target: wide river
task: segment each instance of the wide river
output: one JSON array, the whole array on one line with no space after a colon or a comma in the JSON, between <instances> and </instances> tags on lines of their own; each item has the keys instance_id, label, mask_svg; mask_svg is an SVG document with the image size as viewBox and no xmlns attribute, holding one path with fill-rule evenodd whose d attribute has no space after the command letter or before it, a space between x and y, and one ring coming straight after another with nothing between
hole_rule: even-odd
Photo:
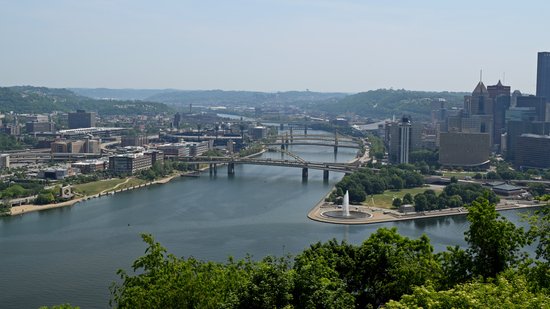
<instances>
[{"instance_id":1,"label":"wide river","mask_svg":"<svg viewBox=\"0 0 550 309\"><path fill-rule=\"evenodd\" d=\"M69 208L54 209L12 217L0 218L0 308L36 308L40 306L67 303L85 308L108 308L109 285L117 279L116 272L119 268L129 269L133 261L144 253L145 246L139 237L140 233L150 233L172 253L178 256L193 256L200 259L225 261L230 255L242 259L247 253L258 259L266 255L282 255L288 253L298 253L312 243L333 238L359 244L378 228L396 226L401 234L415 238L426 232L437 250L444 250L447 245L464 245L463 234L468 225L464 217L433 218L406 222L353 226L325 224L309 220L306 214L343 175L331 173L329 183L323 183L321 171L310 171L308 182L302 182L300 169L248 165L235 167L235 177L228 177L225 167L219 168L216 176L209 176L208 171L198 178L180 178L169 183L86 201ZM351 160L355 155L355 149L340 149L336 158L331 147L292 146L290 150L307 160L327 162ZM280 153L265 153L263 157L281 158ZM515 221L515 212L507 212L506 216Z\"/></svg>"}]
</instances>

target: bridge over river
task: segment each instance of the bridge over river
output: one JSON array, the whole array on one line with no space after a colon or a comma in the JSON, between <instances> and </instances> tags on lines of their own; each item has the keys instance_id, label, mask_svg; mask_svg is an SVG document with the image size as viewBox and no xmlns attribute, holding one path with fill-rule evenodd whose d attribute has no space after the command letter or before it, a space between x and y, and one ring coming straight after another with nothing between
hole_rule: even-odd
<instances>
[{"instance_id":1,"label":"bridge over river","mask_svg":"<svg viewBox=\"0 0 550 309\"><path fill-rule=\"evenodd\" d=\"M225 164L228 166L227 170L229 175L234 175L235 171L235 164L263 165L296 168L302 168L302 179L307 181L308 175L308 169L323 170L323 179L328 181L329 171L349 174L359 169L361 166L358 162L354 163L315 162L301 160L271 159L273 158L261 159L256 158L226 157L211 157L197 156L199 157L184 158L180 158L180 161L190 164L208 164L209 166L210 173L217 173L217 164Z\"/></svg>"},{"instance_id":2,"label":"bridge over river","mask_svg":"<svg viewBox=\"0 0 550 309\"><path fill-rule=\"evenodd\" d=\"M263 144L268 146L279 145L282 150L287 149L291 145L300 145L323 146L334 147L334 152L338 152L338 148L342 148L363 149L363 141L357 138L341 135L335 132L334 136L325 135L307 134L294 135L291 129L290 132L283 135L279 135L274 139Z\"/></svg>"}]
</instances>

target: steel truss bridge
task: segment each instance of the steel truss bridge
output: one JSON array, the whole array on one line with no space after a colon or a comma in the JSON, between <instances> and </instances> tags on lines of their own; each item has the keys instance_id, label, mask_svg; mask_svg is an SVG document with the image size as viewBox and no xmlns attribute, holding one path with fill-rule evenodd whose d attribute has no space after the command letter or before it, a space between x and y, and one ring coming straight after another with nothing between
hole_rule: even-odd
<instances>
[{"instance_id":1,"label":"steel truss bridge","mask_svg":"<svg viewBox=\"0 0 550 309\"><path fill-rule=\"evenodd\" d=\"M334 172L350 174L359 169L361 165L357 163L352 164L348 163L318 162L306 161L302 159L298 160L275 159L269 158L265 159L232 157L202 157L185 158L180 158L180 161L190 164L208 164L210 173L217 173L217 164L225 164L228 166L227 171L229 175L235 175L234 165L239 164L259 165L298 168L302 168L302 178L307 181L309 169L318 170L323 170L323 179L328 181L329 172Z\"/></svg>"}]
</instances>

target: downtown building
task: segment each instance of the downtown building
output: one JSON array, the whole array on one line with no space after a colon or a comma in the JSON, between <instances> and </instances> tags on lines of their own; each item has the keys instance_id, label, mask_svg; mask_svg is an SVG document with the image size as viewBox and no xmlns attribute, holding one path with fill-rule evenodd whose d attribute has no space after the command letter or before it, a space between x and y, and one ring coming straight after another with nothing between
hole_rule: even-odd
<instances>
[{"instance_id":1,"label":"downtown building","mask_svg":"<svg viewBox=\"0 0 550 309\"><path fill-rule=\"evenodd\" d=\"M143 153L130 153L114 155L109 157L109 170L116 174L133 174L139 171L147 169L152 167L152 161L151 157L146 155L142 152Z\"/></svg>"},{"instance_id":2,"label":"downtown building","mask_svg":"<svg viewBox=\"0 0 550 309\"><path fill-rule=\"evenodd\" d=\"M388 147L388 153L390 162L395 163L409 163L410 152L421 149L422 147L422 135L423 127L422 123L412 121L410 116L403 116L400 120L386 123L385 141Z\"/></svg>"},{"instance_id":3,"label":"downtown building","mask_svg":"<svg viewBox=\"0 0 550 309\"><path fill-rule=\"evenodd\" d=\"M444 166L453 167L474 168L483 166L489 163L489 158L495 135L494 132L494 120L495 106L493 96L497 96L496 90L506 92L501 83L494 86L492 95L481 81L476 86L471 95L465 96L463 109L459 111L454 115L448 117L445 126L445 130L440 132L438 141L439 147L439 163Z\"/></svg>"},{"instance_id":4,"label":"downtown building","mask_svg":"<svg viewBox=\"0 0 550 309\"><path fill-rule=\"evenodd\" d=\"M522 134L518 139L516 150L516 157L514 161L514 166L519 169L539 168L543 169L550 168L550 135Z\"/></svg>"},{"instance_id":5,"label":"downtown building","mask_svg":"<svg viewBox=\"0 0 550 309\"><path fill-rule=\"evenodd\" d=\"M539 52L537 62L537 77L536 96L539 97L544 98L546 102L550 101L550 52Z\"/></svg>"},{"instance_id":6,"label":"downtown building","mask_svg":"<svg viewBox=\"0 0 550 309\"><path fill-rule=\"evenodd\" d=\"M94 112L87 112L84 110L77 110L76 112L72 112L68 114L68 123L69 129L87 128L96 127L96 113Z\"/></svg>"}]
</instances>

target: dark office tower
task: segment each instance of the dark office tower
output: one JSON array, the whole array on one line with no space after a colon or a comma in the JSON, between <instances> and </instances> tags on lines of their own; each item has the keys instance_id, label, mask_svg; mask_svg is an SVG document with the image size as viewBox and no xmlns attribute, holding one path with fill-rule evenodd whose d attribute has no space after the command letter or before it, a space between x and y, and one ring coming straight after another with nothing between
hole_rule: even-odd
<instances>
[{"instance_id":1,"label":"dark office tower","mask_svg":"<svg viewBox=\"0 0 550 309\"><path fill-rule=\"evenodd\" d=\"M544 97L534 96L530 96L522 96L517 98L516 106L519 107L531 108L535 110L536 114L536 121L550 122L550 105Z\"/></svg>"},{"instance_id":2,"label":"dark office tower","mask_svg":"<svg viewBox=\"0 0 550 309\"><path fill-rule=\"evenodd\" d=\"M506 110L510 109L511 99L511 90L510 86L506 86L502 85L500 79L496 85L488 86L487 89L490 97L493 101L493 143L500 146L501 142L501 134L504 133L505 127L505 118Z\"/></svg>"},{"instance_id":3,"label":"dark office tower","mask_svg":"<svg viewBox=\"0 0 550 309\"><path fill-rule=\"evenodd\" d=\"M173 125L174 128L179 128L181 121L181 115L178 111L174 116Z\"/></svg>"},{"instance_id":4,"label":"dark office tower","mask_svg":"<svg viewBox=\"0 0 550 309\"><path fill-rule=\"evenodd\" d=\"M85 128L94 127L96 126L96 113L92 112L87 112L83 110L77 110L76 112L70 113L68 115L68 121L69 129Z\"/></svg>"},{"instance_id":5,"label":"dark office tower","mask_svg":"<svg viewBox=\"0 0 550 309\"><path fill-rule=\"evenodd\" d=\"M550 101L550 52L538 52L537 75L537 80L536 97L544 97L548 101Z\"/></svg>"}]
</instances>

